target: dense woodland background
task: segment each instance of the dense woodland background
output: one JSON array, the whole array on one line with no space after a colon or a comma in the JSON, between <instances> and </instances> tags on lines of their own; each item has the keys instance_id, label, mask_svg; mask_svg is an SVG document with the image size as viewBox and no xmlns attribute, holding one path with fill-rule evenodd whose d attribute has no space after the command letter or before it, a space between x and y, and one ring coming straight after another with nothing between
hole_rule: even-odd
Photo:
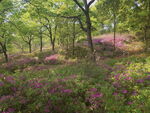
<instances>
[{"instance_id":1,"label":"dense woodland background","mask_svg":"<svg viewBox=\"0 0 150 113\"><path fill-rule=\"evenodd\" d=\"M5 113L149 113L150 109L150 55L150 0L0 0L0 112Z\"/></svg>"}]
</instances>

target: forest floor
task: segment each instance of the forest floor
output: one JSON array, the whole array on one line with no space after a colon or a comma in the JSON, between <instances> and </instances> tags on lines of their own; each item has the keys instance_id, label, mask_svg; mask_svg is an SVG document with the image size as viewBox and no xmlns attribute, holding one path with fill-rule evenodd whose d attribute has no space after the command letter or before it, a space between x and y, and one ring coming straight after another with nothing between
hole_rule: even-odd
<instances>
[{"instance_id":1,"label":"forest floor","mask_svg":"<svg viewBox=\"0 0 150 113\"><path fill-rule=\"evenodd\" d=\"M85 41L77 45L79 46L75 50L75 56L77 57L72 56L71 50L68 52L60 51L56 53L47 51L40 53L38 52L30 54L15 54L9 56L10 60L8 63L4 63L1 59L0 72L0 112L5 113L149 113L150 109L150 64L150 59L149 54L143 52L143 44L131 35L123 35L117 34L116 43L116 51L114 55L113 48L113 38L112 34L108 34L98 37L94 37L93 41L96 51L96 63L91 62L86 56L88 55L86 48L87 48L87 42Z\"/></svg>"}]
</instances>

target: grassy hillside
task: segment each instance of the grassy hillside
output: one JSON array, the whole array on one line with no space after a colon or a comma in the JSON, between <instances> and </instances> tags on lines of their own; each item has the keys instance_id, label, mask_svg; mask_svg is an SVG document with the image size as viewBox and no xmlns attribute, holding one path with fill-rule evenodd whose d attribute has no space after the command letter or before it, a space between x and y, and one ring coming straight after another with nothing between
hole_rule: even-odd
<instances>
[{"instance_id":1,"label":"grassy hillside","mask_svg":"<svg viewBox=\"0 0 150 113\"><path fill-rule=\"evenodd\" d=\"M150 109L150 88L149 90L150 82L150 59L149 55L144 53L138 54L130 54L126 55L121 51L131 52L124 49L134 43L139 43L135 40L131 41L128 37L118 37L117 42L118 46L115 57L110 55L112 45L111 44L111 35L105 35L104 37L96 38L94 40L97 51L97 63L92 63L88 58L84 56L79 59L65 56L69 52L64 53L64 52L55 53L47 51L40 53L26 54L10 55L11 60L7 63L3 63L1 59L0 74L0 111L3 113L70 113L149 113ZM83 51L81 47L86 47L81 44L76 53L78 57L83 54L78 53L80 50ZM129 48L130 49L134 50L135 49Z\"/></svg>"}]
</instances>

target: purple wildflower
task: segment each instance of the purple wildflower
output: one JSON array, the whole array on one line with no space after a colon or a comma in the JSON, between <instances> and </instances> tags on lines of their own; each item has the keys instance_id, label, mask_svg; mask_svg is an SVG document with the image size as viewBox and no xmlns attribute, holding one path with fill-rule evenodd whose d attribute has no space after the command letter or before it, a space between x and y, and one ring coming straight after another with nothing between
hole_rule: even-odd
<instances>
[{"instance_id":1,"label":"purple wildflower","mask_svg":"<svg viewBox=\"0 0 150 113\"><path fill-rule=\"evenodd\" d=\"M143 79L139 79L135 82L139 83L143 83L145 81Z\"/></svg>"},{"instance_id":2,"label":"purple wildflower","mask_svg":"<svg viewBox=\"0 0 150 113\"><path fill-rule=\"evenodd\" d=\"M120 74L118 74L114 76L115 80L119 80L120 78Z\"/></svg>"},{"instance_id":3,"label":"purple wildflower","mask_svg":"<svg viewBox=\"0 0 150 113\"><path fill-rule=\"evenodd\" d=\"M97 91L97 88L91 88L90 91L95 92Z\"/></svg>"},{"instance_id":4,"label":"purple wildflower","mask_svg":"<svg viewBox=\"0 0 150 113\"><path fill-rule=\"evenodd\" d=\"M138 95L137 94L137 91L133 91L132 94L134 96Z\"/></svg>"},{"instance_id":5,"label":"purple wildflower","mask_svg":"<svg viewBox=\"0 0 150 113\"><path fill-rule=\"evenodd\" d=\"M123 80L132 80L132 77L127 77Z\"/></svg>"},{"instance_id":6,"label":"purple wildflower","mask_svg":"<svg viewBox=\"0 0 150 113\"><path fill-rule=\"evenodd\" d=\"M129 91L126 90L122 90L122 93L125 94Z\"/></svg>"},{"instance_id":7,"label":"purple wildflower","mask_svg":"<svg viewBox=\"0 0 150 113\"><path fill-rule=\"evenodd\" d=\"M12 98L14 96L8 95L7 96L3 96L0 98L0 102L2 102Z\"/></svg>"},{"instance_id":8,"label":"purple wildflower","mask_svg":"<svg viewBox=\"0 0 150 113\"><path fill-rule=\"evenodd\" d=\"M116 92L114 92L113 95L116 96L119 94Z\"/></svg>"},{"instance_id":9,"label":"purple wildflower","mask_svg":"<svg viewBox=\"0 0 150 113\"><path fill-rule=\"evenodd\" d=\"M134 103L133 102L130 101L126 104L130 105Z\"/></svg>"},{"instance_id":10,"label":"purple wildflower","mask_svg":"<svg viewBox=\"0 0 150 113\"><path fill-rule=\"evenodd\" d=\"M13 108L8 108L7 112L10 113L12 113L16 110Z\"/></svg>"},{"instance_id":11,"label":"purple wildflower","mask_svg":"<svg viewBox=\"0 0 150 113\"><path fill-rule=\"evenodd\" d=\"M66 89L61 92L67 93L71 93L73 91L70 89Z\"/></svg>"},{"instance_id":12,"label":"purple wildflower","mask_svg":"<svg viewBox=\"0 0 150 113\"><path fill-rule=\"evenodd\" d=\"M97 93L90 96L93 98L99 98L103 96L103 94L101 93Z\"/></svg>"},{"instance_id":13,"label":"purple wildflower","mask_svg":"<svg viewBox=\"0 0 150 113\"><path fill-rule=\"evenodd\" d=\"M146 80L150 80L150 75L146 77Z\"/></svg>"},{"instance_id":14,"label":"purple wildflower","mask_svg":"<svg viewBox=\"0 0 150 113\"><path fill-rule=\"evenodd\" d=\"M5 79L8 83L15 84L16 83L13 77L11 76L7 76Z\"/></svg>"},{"instance_id":15,"label":"purple wildflower","mask_svg":"<svg viewBox=\"0 0 150 113\"><path fill-rule=\"evenodd\" d=\"M46 106L44 110L45 113L49 113L50 111L48 106Z\"/></svg>"}]
</instances>

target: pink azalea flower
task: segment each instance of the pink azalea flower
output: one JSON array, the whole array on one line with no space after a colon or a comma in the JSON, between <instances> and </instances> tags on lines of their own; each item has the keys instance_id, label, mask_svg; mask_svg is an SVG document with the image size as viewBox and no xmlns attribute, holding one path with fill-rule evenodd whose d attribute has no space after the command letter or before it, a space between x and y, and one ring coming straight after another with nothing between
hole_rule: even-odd
<instances>
[{"instance_id":1,"label":"pink azalea flower","mask_svg":"<svg viewBox=\"0 0 150 113\"><path fill-rule=\"evenodd\" d=\"M4 86L4 83L2 82L0 82L0 87Z\"/></svg>"},{"instance_id":2,"label":"pink azalea flower","mask_svg":"<svg viewBox=\"0 0 150 113\"><path fill-rule=\"evenodd\" d=\"M133 102L130 101L126 104L130 105L134 103Z\"/></svg>"},{"instance_id":3,"label":"pink azalea flower","mask_svg":"<svg viewBox=\"0 0 150 113\"><path fill-rule=\"evenodd\" d=\"M133 78L131 77L126 77L125 80L131 80Z\"/></svg>"},{"instance_id":4,"label":"pink azalea flower","mask_svg":"<svg viewBox=\"0 0 150 113\"><path fill-rule=\"evenodd\" d=\"M15 84L17 82L13 79L15 78L11 76L7 76L5 79L6 81L12 84Z\"/></svg>"},{"instance_id":5,"label":"pink azalea flower","mask_svg":"<svg viewBox=\"0 0 150 113\"><path fill-rule=\"evenodd\" d=\"M140 79L135 82L139 83L143 83L145 81L142 79Z\"/></svg>"},{"instance_id":6,"label":"pink azalea flower","mask_svg":"<svg viewBox=\"0 0 150 113\"><path fill-rule=\"evenodd\" d=\"M97 91L97 88L91 88L90 91L95 92Z\"/></svg>"},{"instance_id":7,"label":"pink azalea flower","mask_svg":"<svg viewBox=\"0 0 150 113\"><path fill-rule=\"evenodd\" d=\"M101 93L96 93L90 96L93 98L98 98L103 96L103 94Z\"/></svg>"},{"instance_id":8,"label":"pink azalea flower","mask_svg":"<svg viewBox=\"0 0 150 113\"><path fill-rule=\"evenodd\" d=\"M122 93L126 94L128 91L126 90L122 90Z\"/></svg>"},{"instance_id":9,"label":"pink azalea flower","mask_svg":"<svg viewBox=\"0 0 150 113\"><path fill-rule=\"evenodd\" d=\"M4 96L0 97L0 102L2 102L8 99L10 99L14 96L8 95L6 96Z\"/></svg>"},{"instance_id":10,"label":"pink azalea flower","mask_svg":"<svg viewBox=\"0 0 150 113\"><path fill-rule=\"evenodd\" d=\"M45 61L57 60L59 55L58 54L54 54L54 55L49 56L45 58Z\"/></svg>"},{"instance_id":11,"label":"pink azalea flower","mask_svg":"<svg viewBox=\"0 0 150 113\"><path fill-rule=\"evenodd\" d=\"M44 110L45 113L50 113L50 110L48 105L47 105Z\"/></svg>"},{"instance_id":12,"label":"pink azalea flower","mask_svg":"<svg viewBox=\"0 0 150 113\"><path fill-rule=\"evenodd\" d=\"M61 92L67 93L71 93L73 91L70 89L66 89Z\"/></svg>"},{"instance_id":13,"label":"pink azalea flower","mask_svg":"<svg viewBox=\"0 0 150 113\"><path fill-rule=\"evenodd\" d=\"M13 108L8 108L8 110L6 110L10 113L12 113L16 110Z\"/></svg>"},{"instance_id":14,"label":"pink azalea flower","mask_svg":"<svg viewBox=\"0 0 150 113\"><path fill-rule=\"evenodd\" d=\"M134 90L132 93L133 96L136 96L137 94L136 90L135 92Z\"/></svg>"},{"instance_id":15,"label":"pink azalea flower","mask_svg":"<svg viewBox=\"0 0 150 113\"><path fill-rule=\"evenodd\" d=\"M116 96L119 94L116 92L114 92L113 95Z\"/></svg>"}]
</instances>

